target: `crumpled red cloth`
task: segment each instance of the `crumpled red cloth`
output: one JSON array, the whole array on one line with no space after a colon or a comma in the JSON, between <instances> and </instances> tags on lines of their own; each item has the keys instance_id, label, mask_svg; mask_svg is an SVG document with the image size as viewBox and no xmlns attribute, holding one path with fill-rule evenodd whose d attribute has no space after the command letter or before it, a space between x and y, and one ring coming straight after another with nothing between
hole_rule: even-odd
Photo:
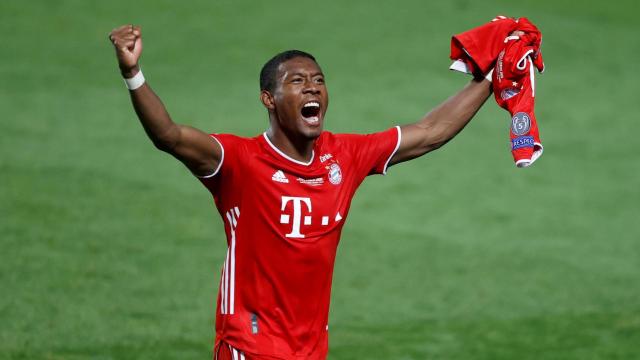
<instances>
[{"instance_id":1,"label":"crumpled red cloth","mask_svg":"<svg viewBox=\"0 0 640 360\"><path fill-rule=\"evenodd\" d=\"M494 66L498 55L504 48L504 39L515 30L518 24L516 19L503 16L498 16L490 22L457 35L452 36L451 45L450 59L463 62L466 67L466 72L472 74L477 77L485 76Z\"/></svg>"},{"instance_id":2,"label":"crumpled red cloth","mask_svg":"<svg viewBox=\"0 0 640 360\"><path fill-rule=\"evenodd\" d=\"M450 69L471 73L477 77L484 76L494 68L492 76L494 94L497 104L511 113L511 126L510 130L511 150L515 162L518 167L526 167L530 165L542 155L543 149L534 111L535 99L535 83L534 66L540 72L544 71L544 64L540 50L542 35L535 25L526 18L516 19L498 16L489 23L452 37L450 58L456 60ZM519 36L510 36L513 32L518 30L525 33Z\"/></svg>"}]
</instances>

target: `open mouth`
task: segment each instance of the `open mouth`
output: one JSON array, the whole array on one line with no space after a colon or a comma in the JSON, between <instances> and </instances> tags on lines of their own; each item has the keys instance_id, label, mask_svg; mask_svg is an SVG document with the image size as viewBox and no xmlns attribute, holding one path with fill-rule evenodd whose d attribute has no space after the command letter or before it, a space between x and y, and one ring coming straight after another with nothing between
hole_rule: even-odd
<instances>
[{"instance_id":1,"label":"open mouth","mask_svg":"<svg viewBox=\"0 0 640 360\"><path fill-rule=\"evenodd\" d=\"M304 104L301 110L301 114L303 118L307 123L311 124L315 124L319 122L320 108L320 103L313 101Z\"/></svg>"}]
</instances>

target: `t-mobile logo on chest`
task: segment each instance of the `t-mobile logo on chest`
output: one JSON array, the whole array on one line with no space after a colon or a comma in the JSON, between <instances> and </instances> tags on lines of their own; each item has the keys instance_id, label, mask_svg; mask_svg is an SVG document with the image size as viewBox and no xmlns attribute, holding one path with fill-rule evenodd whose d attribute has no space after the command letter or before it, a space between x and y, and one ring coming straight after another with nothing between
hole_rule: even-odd
<instances>
[{"instance_id":1,"label":"t-mobile logo on chest","mask_svg":"<svg viewBox=\"0 0 640 360\"><path fill-rule=\"evenodd\" d=\"M282 196L282 200L281 209L283 212L287 209L287 205L291 202L293 207L293 219L291 222L291 216L287 214L281 214L280 219L280 224L287 224L292 223L292 231L288 234L284 235L287 237L296 238L303 238L306 236L300 232L301 228L302 213L303 209L302 204L304 204L309 215L304 215L304 225L311 225L311 215L312 207L310 198L304 197L296 197Z\"/></svg>"},{"instance_id":2,"label":"t-mobile logo on chest","mask_svg":"<svg viewBox=\"0 0 640 360\"><path fill-rule=\"evenodd\" d=\"M287 237L292 238L305 238L305 234L301 233L301 226L308 226L312 224L312 206L311 199L307 197L300 197L282 196L281 208L280 223L283 224L291 224L292 226L290 233L284 235ZM325 226L329 225L329 216L321 216L321 225ZM335 216L334 221L337 222L343 219L339 211ZM289 209L293 209L293 214L292 215L285 213Z\"/></svg>"}]
</instances>

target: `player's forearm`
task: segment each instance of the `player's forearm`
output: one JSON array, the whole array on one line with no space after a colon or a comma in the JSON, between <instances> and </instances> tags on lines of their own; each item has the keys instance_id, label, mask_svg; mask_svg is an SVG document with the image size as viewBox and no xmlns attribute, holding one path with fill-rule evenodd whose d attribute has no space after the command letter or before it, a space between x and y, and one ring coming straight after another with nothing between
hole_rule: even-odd
<instances>
[{"instance_id":1,"label":"player's forearm","mask_svg":"<svg viewBox=\"0 0 640 360\"><path fill-rule=\"evenodd\" d=\"M446 143L462 130L488 98L491 92L490 82L486 80L473 80L459 92L442 103L426 115L418 122L401 127L401 140L400 145L389 164L391 165L413 159L437 149Z\"/></svg>"},{"instance_id":2,"label":"player's forearm","mask_svg":"<svg viewBox=\"0 0 640 360\"><path fill-rule=\"evenodd\" d=\"M175 147L179 140L180 134L180 130L177 124L173 122L165 107L160 99L146 82L140 87L130 92L131 100L136 113L145 131L156 147L161 150L169 152ZM133 75L123 73L123 76L128 77Z\"/></svg>"},{"instance_id":3,"label":"player's forearm","mask_svg":"<svg viewBox=\"0 0 640 360\"><path fill-rule=\"evenodd\" d=\"M459 92L445 101L430 112L415 125L425 129L425 145L431 150L435 149L443 145L459 133L469 122L491 94L491 86L489 81L484 80L473 80Z\"/></svg>"}]
</instances>

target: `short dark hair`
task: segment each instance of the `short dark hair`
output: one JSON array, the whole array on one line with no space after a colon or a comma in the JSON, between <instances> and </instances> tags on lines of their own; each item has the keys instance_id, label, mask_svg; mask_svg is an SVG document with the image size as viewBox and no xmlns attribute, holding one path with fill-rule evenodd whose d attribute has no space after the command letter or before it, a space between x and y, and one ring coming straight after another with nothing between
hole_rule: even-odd
<instances>
[{"instance_id":1,"label":"short dark hair","mask_svg":"<svg viewBox=\"0 0 640 360\"><path fill-rule=\"evenodd\" d=\"M304 57L312 60L317 63L315 57L306 52L298 50L287 50L276 55L264 64L260 73L260 90L266 90L270 92L273 92L276 86L276 80L278 68L282 63L297 57Z\"/></svg>"}]
</instances>

